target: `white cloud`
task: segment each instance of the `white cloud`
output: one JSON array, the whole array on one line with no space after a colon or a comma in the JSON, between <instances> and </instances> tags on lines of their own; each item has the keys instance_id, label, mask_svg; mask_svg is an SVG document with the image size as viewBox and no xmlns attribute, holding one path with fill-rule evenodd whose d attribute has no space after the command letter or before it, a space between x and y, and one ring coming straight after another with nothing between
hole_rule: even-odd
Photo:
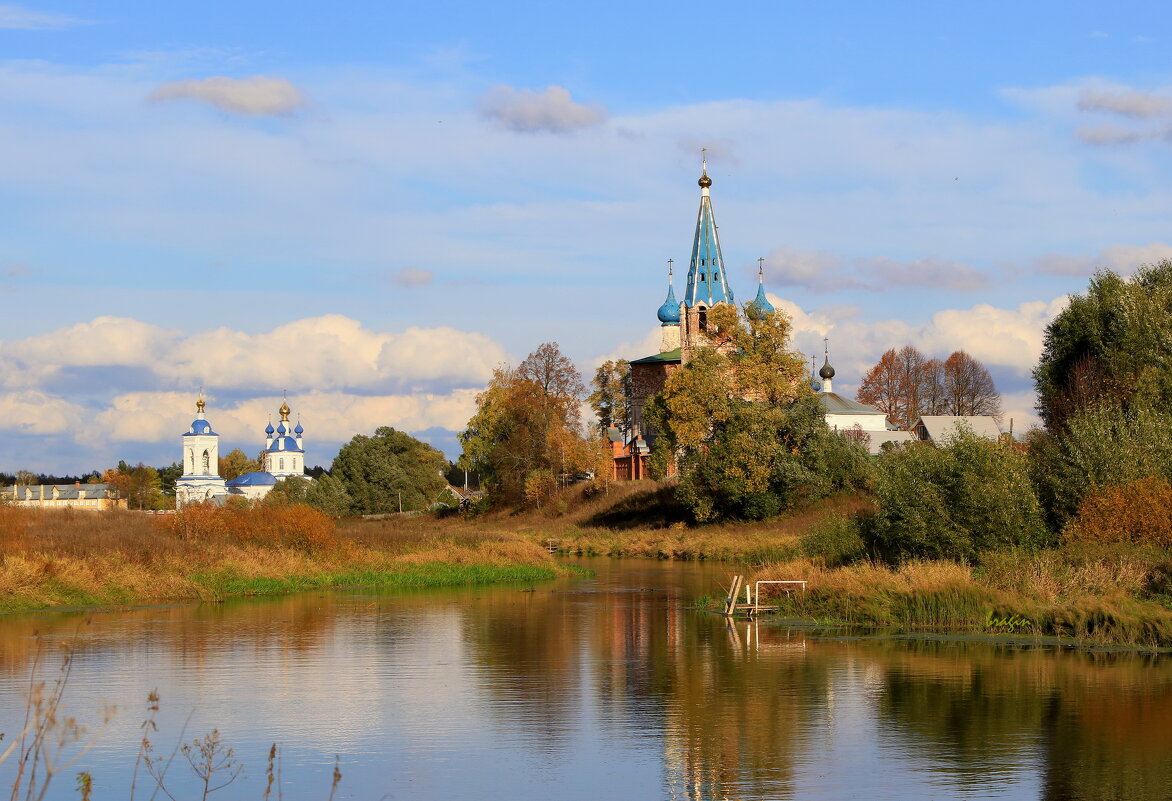
<instances>
[{"instance_id":1,"label":"white cloud","mask_svg":"<svg viewBox=\"0 0 1172 801\"><path fill-rule=\"evenodd\" d=\"M414 267L404 267L394 272L391 277L392 282L398 286L406 288L416 287L429 285L433 282L435 275L432 271Z\"/></svg>"},{"instance_id":2,"label":"white cloud","mask_svg":"<svg viewBox=\"0 0 1172 801\"><path fill-rule=\"evenodd\" d=\"M1083 126L1076 129L1075 134L1081 141L1091 145L1100 146L1123 144L1130 144L1160 136L1160 132L1139 132L1114 124L1093 126Z\"/></svg>"},{"instance_id":3,"label":"white cloud","mask_svg":"<svg viewBox=\"0 0 1172 801\"><path fill-rule=\"evenodd\" d=\"M816 292L828 292L855 289L880 292L910 287L918 287L965 291L985 288L989 282L988 276L971 265L960 262L932 257L903 261L881 256L851 258L824 251L808 251L790 247L773 250L766 261L770 280L782 286L800 286Z\"/></svg>"},{"instance_id":4,"label":"white cloud","mask_svg":"<svg viewBox=\"0 0 1172 801\"><path fill-rule=\"evenodd\" d=\"M64 399L36 391L20 391L0 394L0 430L33 435L69 435L80 436L83 429L83 422L87 416L83 408Z\"/></svg>"},{"instance_id":5,"label":"white cloud","mask_svg":"<svg viewBox=\"0 0 1172 801\"><path fill-rule=\"evenodd\" d=\"M1172 259L1172 245L1160 242L1154 242L1144 246L1126 245L1118 245L1107 247L1094 256L1072 256L1061 254L1051 254L1035 259L1035 266L1042 272L1055 275L1088 276L1099 269L1109 269L1122 275L1131 275L1139 266L1158 262L1164 259Z\"/></svg>"},{"instance_id":6,"label":"white cloud","mask_svg":"<svg viewBox=\"0 0 1172 801\"><path fill-rule=\"evenodd\" d=\"M56 30L88 24L88 21L68 15L38 12L13 4L0 4L0 29L39 30Z\"/></svg>"},{"instance_id":7,"label":"white cloud","mask_svg":"<svg viewBox=\"0 0 1172 801\"><path fill-rule=\"evenodd\" d=\"M550 86L540 92L528 89L517 89L502 85L492 89L481 100L481 114L507 129L519 132L536 132L567 133L601 124L607 117L606 108L595 104L587 105L575 102L567 89L557 86Z\"/></svg>"},{"instance_id":8,"label":"white cloud","mask_svg":"<svg viewBox=\"0 0 1172 801\"><path fill-rule=\"evenodd\" d=\"M272 116L287 115L299 110L308 104L302 91L286 79L266 76L254 76L239 79L221 76L214 76L199 80L187 80L164 83L156 88L149 96L149 100L157 102L186 99L204 102L231 113L258 116Z\"/></svg>"},{"instance_id":9,"label":"white cloud","mask_svg":"<svg viewBox=\"0 0 1172 801\"><path fill-rule=\"evenodd\" d=\"M505 349L486 335L440 326L431 328L409 327L399 332L376 332L341 314L292 321L267 332L253 334L224 327L188 335L126 318L104 317L45 334L0 344L0 385L12 388L41 388L50 380L76 368L138 368L166 385L189 390L201 385L224 390L339 390L374 391L396 387L436 388L479 386L488 380L494 367L508 358Z\"/></svg>"},{"instance_id":10,"label":"white cloud","mask_svg":"<svg viewBox=\"0 0 1172 801\"><path fill-rule=\"evenodd\" d=\"M1099 90L1087 88L1078 100L1079 111L1100 112L1108 112L1140 119L1147 119L1172 115L1172 97L1134 89L1110 90Z\"/></svg>"}]
</instances>

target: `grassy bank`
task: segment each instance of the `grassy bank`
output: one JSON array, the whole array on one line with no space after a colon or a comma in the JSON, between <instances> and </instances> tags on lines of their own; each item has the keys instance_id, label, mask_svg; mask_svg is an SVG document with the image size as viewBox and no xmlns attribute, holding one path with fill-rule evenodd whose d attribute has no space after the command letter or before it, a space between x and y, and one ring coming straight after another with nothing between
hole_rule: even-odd
<instances>
[{"instance_id":1,"label":"grassy bank","mask_svg":"<svg viewBox=\"0 0 1172 801\"><path fill-rule=\"evenodd\" d=\"M513 581L544 581L568 573L541 547L523 536L437 522L429 518L334 523L299 510L275 513L262 507L253 511L235 510L226 517L210 514L195 524L127 512L102 513L0 509L0 612L63 606L128 605L175 601L216 600L231 596L269 594L335 587L418 587Z\"/></svg>"},{"instance_id":2,"label":"grassy bank","mask_svg":"<svg viewBox=\"0 0 1172 801\"><path fill-rule=\"evenodd\" d=\"M819 558L796 558L764 567L753 574L751 580L806 580L809 590L778 598L783 616L808 619L823 624L907 629L961 631L1061 638L1081 643L1172 648L1172 598L1165 593L1158 554L1136 550L1067 548L1034 552L1000 552L983 554L977 567L941 561L911 561L894 568L867 562L832 568Z\"/></svg>"}]
</instances>

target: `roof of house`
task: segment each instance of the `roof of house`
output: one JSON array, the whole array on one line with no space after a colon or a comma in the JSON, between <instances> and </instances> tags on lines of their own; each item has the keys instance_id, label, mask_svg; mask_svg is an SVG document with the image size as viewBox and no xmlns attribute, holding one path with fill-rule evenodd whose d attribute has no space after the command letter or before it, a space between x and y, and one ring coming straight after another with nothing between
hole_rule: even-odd
<instances>
[{"instance_id":1,"label":"roof of house","mask_svg":"<svg viewBox=\"0 0 1172 801\"><path fill-rule=\"evenodd\" d=\"M886 443L901 444L918 440L913 432L909 431L865 431L869 438L868 445L868 450L871 455L877 455L881 453L882 445Z\"/></svg>"},{"instance_id":2,"label":"roof of house","mask_svg":"<svg viewBox=\"0 0 1172 801\"><path fill-rule=\"evenodd\" d=\"M54 485L11 485L0 488L0 497L9 498L17 497L23 500L30 489L34 500L41 500L43 491L45 500L52 499L56 489L58 499L79 499L79 493L84 493L84 498L92 498L118 497L118 492L114 485L101 483L90 484L85 482L78 486L74 483Z\"/></svg>"},{"instance_id":3,"label":"roof of house","mask_svg":"<svg viewBox=\"0 0 1172 801\"><path fill-rule=\"evenodd\" d=\"M832 392L819 393L819 399L827 414L844 414L877 415L885 416L884 412L874 407L851 400Z\"/></svg>"},{"instance_id":4,"label":"roof of house","mask_svg":"<svg viewBox=\"0 0 1172 801\"><path fill-rule=\"evenodd\" d=\"M276 484L277 480L271 473L259 471L252 471L241 475L227 482L228 487L259 486L271 486Z\"/></svg>"},{"instance_id":5,"label":"roof of house","mask_svg":"<svg viewBox=\"0 0 1172 801\"><path fill-rule=\"evenodd\" d=\"M682 358L681 348L677 348L673 350L631 361L630 364L648 364L677 363L681 362Z\"/></svg>"},{"instance_id":6,"label":"roof of house","mask_svg":"<svg viewBox=\"0 0 1172 801\"><path fill-rule=\"evenodd\" d=\"M994 418L987 416L970 416L933 415L920 417L913 429L918 428L922 423L929 441L940 442L950 439L956 436L961 428L966 427L975 435L986 438L995 440L1000 437L1001 431Z\"/></svg>"}]
</instances>

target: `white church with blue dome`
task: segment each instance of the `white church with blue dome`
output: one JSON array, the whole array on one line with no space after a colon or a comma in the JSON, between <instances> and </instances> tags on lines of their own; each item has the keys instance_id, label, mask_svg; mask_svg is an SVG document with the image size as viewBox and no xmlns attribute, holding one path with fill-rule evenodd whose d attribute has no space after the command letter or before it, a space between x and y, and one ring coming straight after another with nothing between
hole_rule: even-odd
<instances>
[{"instance_id":1,"label":"white church with blue dome","mask_svg":"<svg viewBox=\"0 0 1172 801\"><path fill-rule=\"evenodd\" d=\"M192 503L208 501L221 505L234 496L254 500L262 498L282 479L290 477L305 477L304 429L299 421L294 427L290 422L290 408L285 400L279 409L280 420L274 429L271 420L265 429L265 446L262 452L260 470L246 473L227 482L218 474L219 435L215 433L205 415L206 404L201 395L196 404L196 418L182 438L184 474L177 479L175 487L177 508Z\"/></svg>"}]
</instances>

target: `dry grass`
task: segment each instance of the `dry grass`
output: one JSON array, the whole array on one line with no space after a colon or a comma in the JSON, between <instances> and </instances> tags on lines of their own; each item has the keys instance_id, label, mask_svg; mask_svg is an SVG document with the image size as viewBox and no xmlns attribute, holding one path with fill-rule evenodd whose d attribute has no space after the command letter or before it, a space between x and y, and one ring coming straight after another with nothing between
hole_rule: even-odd
<instances>
[{"instance_id":1,"label":"dry grass","mask_svg":"<svg viewBox=\"0 0 1172 801\"><path fill-rule=\"evenodd\" d=\"M354 524L324 531L318 518L301 513L295 518L285 511L274 516L269 506L250 510L225 510L223 516L197 529L182 522L130 512L98 513L0 508L0 610L32 609L53 606L116 605L166 601L219 599L227 595L271 593L315 587L361 584L430 584L557 575L560 569L542 546L516 535L479 532L467 527L429 526L427 518Z\"/></svg>"}]
</instances>

